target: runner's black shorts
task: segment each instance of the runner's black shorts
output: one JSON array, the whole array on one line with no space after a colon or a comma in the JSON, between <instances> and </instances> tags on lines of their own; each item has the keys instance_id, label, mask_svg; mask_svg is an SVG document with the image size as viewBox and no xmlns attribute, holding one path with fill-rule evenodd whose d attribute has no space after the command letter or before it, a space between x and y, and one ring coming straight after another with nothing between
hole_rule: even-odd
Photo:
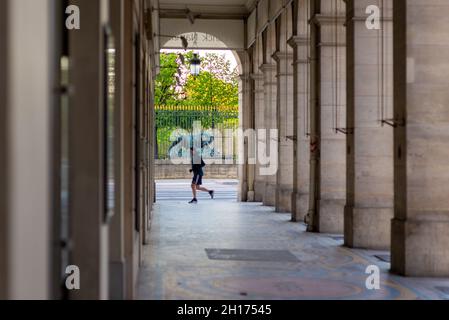
<instances>
[{"instance_id":1,"label":"runner's black shorts","mask_svg":"<svg viewBox=\"0 0 449 320\"><path fill-rule=\"evenodd\" d=\"M197 173L195 173L193 178L192 183L194 185L201 186L202 184L202 175L201 175Z\"/></svg>"}]
</instances>

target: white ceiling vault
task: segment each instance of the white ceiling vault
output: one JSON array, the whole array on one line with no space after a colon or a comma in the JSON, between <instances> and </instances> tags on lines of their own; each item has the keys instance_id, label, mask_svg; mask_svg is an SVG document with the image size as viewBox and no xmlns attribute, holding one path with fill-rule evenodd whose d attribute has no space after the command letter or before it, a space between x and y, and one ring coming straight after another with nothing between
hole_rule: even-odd
<instances>
[{"instance_id":1,"label":"white ceiling vault","mask_svg":"<svg viewBox=\"0 0 449 320\"><path fill-rule=\"evenodd\" d=\"M159 0L158 5L160 32L161 36L160 41L161 48L169 48L182 49L182 43L180 36L185 37L189 43L188 49L221 49L244 50L252 45L259 34L285 10L292 0Z\"/></svg>"},{"instance_id":2,"label":"white ceiling vault","mask_svg":"<svg viewBox=\"0 0 449 320\"><path fill-rule=\"evenodd\" d=\"M182 42L179 37L182 36L186 38L189 44L188 48L193 49L221 49L244 50L246 46L245 21L256 6L258 0L159 0L158 11L159 11L161 39L160 40L161 48L174 48L178 49L182 48Z\"/></svg>"},{"instance_id":3,"label":"white ceiling vault","mask_svg":"<svg viewBox=\"0 0 449 320\"><path fill-rule=\"evenodd\" d=\"M182 42L178 37L183 36L188 40L188 49L199 50L203 49L206 50L216 49L223 50L231 50L240 51L245 49L245 25L244 20L207 19L197 19L193 25L186 19L164 18L160 20L160 28L163 35L160 40L161 48L166 49L182 49Z\"/></svg>"},{"instance_id":4,"label":"white ceiling vault","mask_svg":"<svg viewBox=\"0 0 449 320\"><path fill-rule=\"evenodd\" d=\"M198 18L205 19L245 19L256 6L257 0L159 0L160 18L181 18L185 14L187 10Z\"/></svg>"}]
</instances>

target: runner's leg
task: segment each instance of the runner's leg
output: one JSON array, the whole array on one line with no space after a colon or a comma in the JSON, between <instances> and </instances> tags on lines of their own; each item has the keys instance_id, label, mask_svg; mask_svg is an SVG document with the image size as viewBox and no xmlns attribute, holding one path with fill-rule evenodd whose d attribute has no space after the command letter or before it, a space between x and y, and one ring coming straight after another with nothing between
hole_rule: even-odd
<instances>
[{"instance_id":1,"label":"runner's leg","mask_svg":"<svg viewBox=\"0 0 449 320\"><path fill-rule=\"evenodd\" d=\"M199 191L208 192L208 193L211 191L202 186L197 186L197 190Z\"/></svg>"},{"instance_id":2,"label":"runner's leg","mask_svg":"<svg viewBox=\"0 0 449 320\"><path fill-rule=\"evenodd\" d=\"M191 186L193 197L193 199L196 199L197 193L197 186L194 184L191 185Z\"/></svg>"}]
</instances>

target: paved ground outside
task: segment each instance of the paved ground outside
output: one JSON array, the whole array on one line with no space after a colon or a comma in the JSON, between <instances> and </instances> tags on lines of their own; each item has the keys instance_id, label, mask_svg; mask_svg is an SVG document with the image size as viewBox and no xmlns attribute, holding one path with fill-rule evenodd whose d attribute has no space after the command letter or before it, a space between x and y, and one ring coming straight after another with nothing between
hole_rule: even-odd
<instances>
[{"instance_id":1,"label":"paved ground outside","mask_svg":"<svg viewBox=\"0 0 449 320\"><path fill-rule=\"evenodd\" d=\"M192 180L156 180L156 198L158 202L189 202L192 198L191 184ZM238 180L227 179L227 180L210 179L204 178L203 182L203 186L210 190L214 190L216 200L223 201L237 201L237 196ZM198 192L198 201L206 201L210 200L210 196L206 193Z\"/></svg>"},{"instance_id":2,"label":"paved ground outside","mask_svg":"<svg viewBox=\"0 0 449 320\"><path fill-rule=\"evenodd\" d=\"M165 182L160 185L158 196L162 199L155 207L150 243L145 249L145 262L139 276L138 298L155 300L164 299L196 299L200 300L239 299L295 300L318 299L449 299L449 279L422 279L398 277L388 273L389 263L378 258L388 258L388 252L353 250L343 247L342 237L338 235L312 234L306 233L304 225L289 222L290 215L275 213L273 208L264 207L259 204L241 203L230 200L234 187L216 180L215 188L222 186L223 198L212 201L205 199L195 206L185 203L189 196L177 193L186 182ZM366 270L369 265L377 265L381 270L381 290L367 290L366 285L367 276Z\"/></svg>"}]
</instances>

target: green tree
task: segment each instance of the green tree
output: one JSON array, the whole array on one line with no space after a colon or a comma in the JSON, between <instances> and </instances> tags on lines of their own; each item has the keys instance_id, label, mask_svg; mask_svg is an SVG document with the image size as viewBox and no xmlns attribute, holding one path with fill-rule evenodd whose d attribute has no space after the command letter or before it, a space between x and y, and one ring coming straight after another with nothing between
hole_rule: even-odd
<instances>
[{"instance_id":1,"label":"green tree","mask_svg":"<svg viewBox=\"0 0 449 320\"><path fill-rule=\"evenodd\" d=\"M196 77L190 76L190 61L193 56L193 52L185 53L161 53L160 58L160 73L155 82L155 101L156 105L173 105L206 106L234 106L238 105L238 72L235 70L231 70L231 63L224 56L213 53L207 53L202 59L200 75Z\"/></svg>"},{"instance_id":2,"label":"green tree","mask_svg":"<svg viewBox=\"0 0 449 320\"><path fill-rule=\"evenodd\" d=\"M187 105L208 106L234 106L238 105L238 85L221 80L208 71L202 71L198 77L190 76L186 84L185 90L187 97L185 102Z\"/></svg>"},{"instance_id":3,"label":"green tree","mask_svg":"<svg viewBox=\"0 0 449 320\"><path fill-rule=\"evenodd\" d=\"M236 69L232 69L231 64L224 56L213 53L209 53L201 58L201 73L195 77L190 74L190 61L193 56L193 52L184 53L160 53L160 72L155 82L155 104L162 107L156 110L156 124L157 136L156 157L166 157L171 144L169 138L172 131L177 128L181 128L191 132L194 121L201 121L203 128L211 128L219 126L230 127L238 127L238 78L238 73Z\"/></svg>"},{"instance_id":4,"label":"green tree","mask_svg":"<svg viewBox=\"0 0 449 320\"><path fill-rule=\"evenodd\" d=\"M158 105L162 105L166 104L171 100L174 93L174 89L176 84L176 80L175 76L177 67L175 54L162 54L160 57L160 62L161 66L160 69L160 73L155 82L155 103Z\"/></svg>"}]
</instances>

